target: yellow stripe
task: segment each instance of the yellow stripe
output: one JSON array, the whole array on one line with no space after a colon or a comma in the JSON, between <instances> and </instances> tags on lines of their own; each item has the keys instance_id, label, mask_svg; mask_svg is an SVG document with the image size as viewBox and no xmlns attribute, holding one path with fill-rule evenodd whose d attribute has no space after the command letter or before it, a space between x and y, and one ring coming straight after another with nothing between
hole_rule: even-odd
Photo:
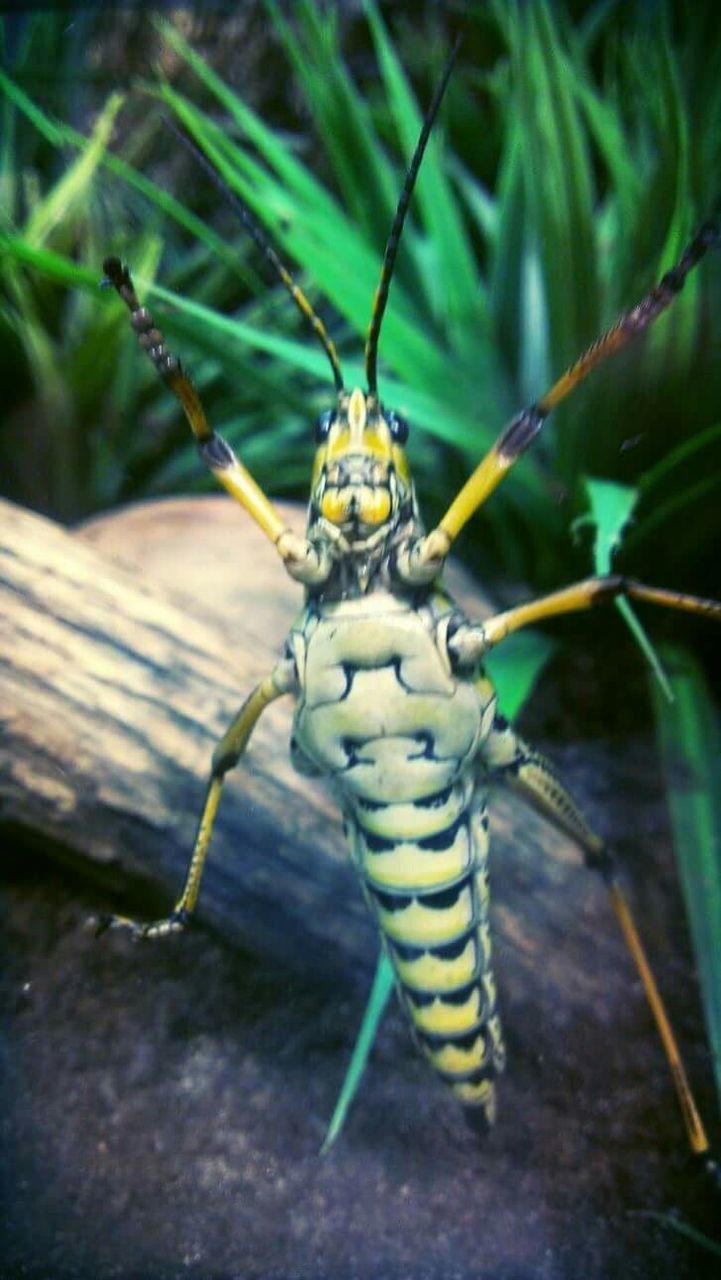
<instances>
[{"instance_id":1,"label":"yellow stripe","mask_svg":"<svg viewBox=\"0 0 721 1280\"><path fill-rule=\"evenodd\" d=\"M462 953L455 959L445 959L432 952L426 952L414 960L404 960L394 957L394 967L404 985L427 992L438 992L454 990L466 985L475 977L477 969L477 951L474 940L470 938Z\"/></svg>"},{"instance_id":2,"label":"yellow stripe","mask_svg":"<svg viewBox=\"0 0 721 1280\"><path fill-rule=\"evenodd\" d=\"M389 839L406 842L434 835L451 826L461 815L468 801L470 787L449 787L447 799L441 804L423 805L412 802L384 805L378 809L368 808L357 802L355 814L356 820L363 831Z\"/></svg>"},{"instance_id":3,"label":"yellow stripe","mask_svg":"<svg viewBox=\"0 0 721 1280\"><path fill-rule=\"evenodd\" d=\"M479 1033L472 1046L466 1049L452 1043L446 1044L439 1050L427 1050L428 1056L438 1070L446 1073L460 1075L469 1073L482 1067L487 1057L488 1049L487 1043L483 1034Z\"/></svg>"},{"instance_id":4,"label":"yellow stripe","mask_svg":"<svg viewBox=\"0 0 721 1280\"><path fill-rule=\"evenodd\" d=\"M495 1099L495 1088L492 1082L487 1079L477 1084L466 1082L459 1082L451 1086L453 1094L462 1102L469 1104L481 1104L486 1114L489 1123L493 1123L496 1114Z\"/></svg>"},{"instance_id":5,"label":"yellow stripe","mask_svg":"<svg viewBox=\"0 0 721 1280\"><path fill-rule=\"evenodd\" d=\"M416 889L439 888L459 879L472 863L473 854L467 828L462 824L458 829L453 843L448 849L429 851L421 849L415 844L404 843L387 852L375 853L365 850L363 861L364 871L368 879L379 888L412 890Z\"/></svg>"},{"instance_id":6,"label":"yellow stripe","mask_svg":"<svg viewBox=\"0 0 721 1280\"><path fill-rule=\"evenodd\" d=\"M479 987L474 987L467 1000L461 1005L447 1003L440 998L436 999L430 1004L419 1008L409 1002L408 1006L413 1023L419 1030L438 1035L460 1035L470 1031L479 1024L483 1013L483 1004Z\"/></svg>"},{"instance_id":7,"label":"yellow stripe","mask_svg":"<svg viewBox=\"0 0 721 1280\"><path fill-rule=\"evenodd\" d=\"M424 907L421 902L413 901L404 910L389 912L378 906L378 917L384 931L390 939L411 945L428 946L453 941L467 931L473 923L473 903L470 890L465 887L454 906L441 910Z\"/></svg>"}]
</instances>

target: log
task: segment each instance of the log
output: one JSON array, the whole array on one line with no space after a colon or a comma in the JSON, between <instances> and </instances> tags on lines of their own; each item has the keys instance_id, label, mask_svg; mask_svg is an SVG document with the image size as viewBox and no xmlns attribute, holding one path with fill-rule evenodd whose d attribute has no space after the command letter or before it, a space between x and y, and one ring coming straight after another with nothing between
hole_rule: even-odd
<instances>
[{"instance_id":1,"label":"log","mask_svg":"<svg viewBox=\"0 0 721 1280\"><path fill-rule=\"evenodd\" d=\"M0 692L3 738L0 750L0 797L4 826L131 900L146 917L165 913L183 882L212 750L249 688L270 669L301 598L266 539L229 499L219 497L152 501L93 521L73 533L8 503L1 506L2 558L0 597L5 636ZM369 974L378 944L347 858L337 812L326 790L293 773L288 757L290 699L270 706L258 725L248 755L226 784L197 916L228 940L297 970ZM526 978L541 965L556 1004L608 998L593 974L569 978L567 965L548 944L592 899L599 923L592 926L593 944L602 947L609 919L593 877L572 874L580 855L570 842L509 797L494 805L494 860L507 866L496 900L496 928L501 943L516 956L510 981L522 999ZM453 593L470 613L479 616L484 606L471 579L456 568L448 576ZM288 508L288 522L301 529L303 510Z\"/></svg>"},{"instance_id":2,"label":"log","mask_svg":"<svg viewBox=\"0 0 721 1280\"><path fill-rule=\"evenodd\" d=\"M22 836L118 891L140 881L147 893L135 895L137 907L164 912L182 883L213 747L248 690L270 667L298 599L280 571L264 589L266 570L276 567L273 550L228 501L153 503L94 523L74 534L18 508L2 504L1 609L4 635L0 699L3 732L0 753L2 820ZM299 782L287 759L289 705L278 704L267 711L254 735L252 767L221 810L200 915L232 941L292 961L365 955L373 938L345 859L337 821L327 799ZM183 591L165 587L169 575Z\"/></svg>"}]
</instances>

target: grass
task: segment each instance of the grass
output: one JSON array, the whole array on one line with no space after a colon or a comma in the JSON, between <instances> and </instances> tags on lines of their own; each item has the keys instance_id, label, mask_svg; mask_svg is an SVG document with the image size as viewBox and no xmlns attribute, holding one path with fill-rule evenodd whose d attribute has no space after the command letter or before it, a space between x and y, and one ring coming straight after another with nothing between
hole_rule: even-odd
<instances>
[{"instance_id":1,"label":"grass","mask_svg":"<svg viewBox=\"0 0 721 1280\"><path fill-rule=\"evenodd\" d=\"M432 517L514 410L537 395L598 331L660 276L713 203L712 174L719 171L721 88L705 70L703 36L692 23L672 40L667 24L606 10L573 29L561 6L497 4L468 12L466 46L418 182L381 340L381 390L414 424L413 461L423 502ZM69 473L70 494L29 493L27 500L69 518L121 499L186 486L196 474L193 453L150 369L130 376L131 351L116 307L97 293L97 265L107 249L124 253L150 301L162 299L161 322L194 371L216 423L278 492L303 493L312 449L306 427L329 398L328 367L274 284L269 287L241 229L221 214L223 233L128 161L51 116L22 92L33 44L3 84L7 142L3 149L8 271L0 320L23 365L18 394L47 422L49 401L64 405L47 474ZM148 122L168 113L181 121L250 208L306 285L341 347L348 383L362 382L361 350L385 236L423 108L379 9L367 3L364 29L378 73L370 89L357 86L343 57L341 23L321 21L314 2L301 0L290 23L271 2L267 13L322 149L322 178L301 157L297 138L281 135L205 64L172 23L159 19L161 40L187 68L183 90L159 77L143 84ZM663 561L676 584L688 587L710 575L700 549L715 527L721 441L719 372L710 335L719 333L719 267L709 261L697 272L674 307L643 343L597 374L554 415L534 449L465 534L462 545L484 575L520 577L541 588L576 573L581 560L567 533L584 504L584 475L640 484L641 498L629 547L639 574ZM26 138L33 133L71 162L74 198L60 218L63 177L26 176ZM128 217L106 215L103 202L131 199L142 212L142 231L128 238ZM472 172L473 139L483 131L496 141L482 178ZM51 292L43 273L57 271L52 253L65 257L67 292ZM480 72L473 67L474 47L493 36L498 52ZM698 455L663 473L667 460L698 438ZM443 51L440 38L435 64L423 76L424 102ZM152 287L162 250L162 294ZM87 447L99 457L78 476ZM105 359L93 347L95 331L102 331ZM88 368L101 373L97 389L88 385ZM118 113L124 105L114 96L104 110ZM693 509L694 537L684 517Z\"/></svg>"}]
</instances>

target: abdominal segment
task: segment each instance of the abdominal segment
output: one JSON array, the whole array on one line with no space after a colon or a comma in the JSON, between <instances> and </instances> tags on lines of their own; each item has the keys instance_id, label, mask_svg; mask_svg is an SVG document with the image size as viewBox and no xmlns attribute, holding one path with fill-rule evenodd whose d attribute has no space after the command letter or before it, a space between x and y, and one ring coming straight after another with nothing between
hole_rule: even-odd
<instances>
[{"instance_id":1,"label":"abdominal segment","mask_svg":"<svg viewBox=\"0 0 721 1280\"><path fill-rule=\"evenodd\" d=\"M504 1051L492 970L488 907L487 857L488 843L486 810L468 782L461 780L416 802L368 804L357 798L349 817L348 827L353 856L384 938L385 947L394 969L400 996L421 1050L462 1103L482 1110L490 1124L495 1111L494 1077L504 1066Z\"/></svg>"}]
</instances>

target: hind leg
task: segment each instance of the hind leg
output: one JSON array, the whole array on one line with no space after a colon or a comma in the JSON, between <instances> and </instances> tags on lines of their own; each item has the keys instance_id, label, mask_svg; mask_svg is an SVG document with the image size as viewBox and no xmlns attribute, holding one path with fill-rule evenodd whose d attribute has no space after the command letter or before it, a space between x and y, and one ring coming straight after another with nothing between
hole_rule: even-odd
<instances>
[{"instance_id":1,"label":"hind leg","mask_svg":"<svg viewBox=\"0 0 721 1280\"><path fill-rule=\"evenodd\" d=\"M482 751L484 763L494 777L505 782L561 829L573 837L584 851L587 864L601 874L608 888L612 906L642 983L669 1064L680 1106L689 1144L694 1155L700 1157L714 1177L718 1177L718 1167L710 1155L710 1145L690 1087L675 1036L638 932L632 912L620 886L614 858L600 837L593 830L549 762L520 738L502 717L497 716Z\"/></svg>"}]
</instances>

